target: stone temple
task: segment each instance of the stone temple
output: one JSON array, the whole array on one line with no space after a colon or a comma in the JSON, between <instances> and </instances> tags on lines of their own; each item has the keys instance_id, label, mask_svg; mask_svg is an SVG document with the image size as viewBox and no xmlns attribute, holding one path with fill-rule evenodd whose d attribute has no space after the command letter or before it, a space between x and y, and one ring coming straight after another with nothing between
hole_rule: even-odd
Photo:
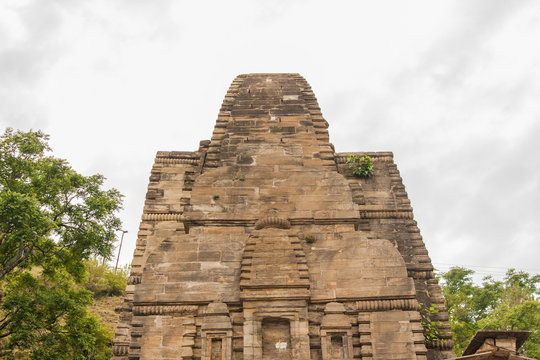
<instances>
[{"instance_id":1,"label":"stone temple","mask_svg":"<svg viewBox=\"0 0 540 360\"><path fill-rule=\"evenodd\" d=\"M454 356L448 317L431 262L413 215L412 208L391 152L365 152L374 162L374 176L366 179L354 177L346 161L347 153L336 153L329 140L328 127L309 84L299 74L244 74L235 78L226 94L210 141L201 141L197 151L159 151L152 168L125 300L113 347L114 359L202 359L206 360L259 359L446 359ZM435 305L439 310L434 319L439 325L440 337L426 343L418 305Z\"/></svg>"}]
</instances>

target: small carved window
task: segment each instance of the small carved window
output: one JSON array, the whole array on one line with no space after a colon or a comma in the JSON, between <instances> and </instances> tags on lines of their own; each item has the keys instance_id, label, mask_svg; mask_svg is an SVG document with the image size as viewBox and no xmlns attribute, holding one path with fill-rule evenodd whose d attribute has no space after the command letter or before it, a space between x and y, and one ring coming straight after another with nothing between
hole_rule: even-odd
<instances>
[{"instance_id":1,"label":"small carved window","mask_svg":"<svg viewBox=\"0 0 540 360\"><path fill-rule=\"evenodd\" d=\"M331 336L330 341L329 354L332 360L333 359L343 359L344 357L343 336L343 334L335 334Z\"/></svg>"},{"instance_id":2,"label":"small carved window","mask_svg":"<svg viewBox=\"0 0 540 360\"><path fill-rule=\"evenodd\" d=\"M213 360L222 360L222 354L223 342L221 338L212 338L211 341L211 355L210 359Z\"/></svg>"}]
</instances>

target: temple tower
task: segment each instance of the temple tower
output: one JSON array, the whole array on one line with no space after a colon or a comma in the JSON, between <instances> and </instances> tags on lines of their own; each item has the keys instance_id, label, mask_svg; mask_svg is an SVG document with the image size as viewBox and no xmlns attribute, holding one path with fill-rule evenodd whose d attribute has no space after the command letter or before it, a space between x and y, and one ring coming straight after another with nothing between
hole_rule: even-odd
<instances>
[{"instance_id":1,"label":"temple tower","mask_svg":"<svg viewBox=\"0 0 540 360\"><path fill-rule=\"evenodd\" d=\"M152 170L124 305L113 348L115 359L251 359L444 359L453 355L451 336L443 299L399 173L390 152L367 152L374 162L374 176L365 180L354 177L345 162L347 153L336 153L329 140L328 129L309 84L299 74L248 74L237 76L227 92L210 141L203 141L195 152L158 152ZM425 344L418 304L435 305L440 309L435 320L440 322L441 339Z\"/></svg>"}]
</instances>

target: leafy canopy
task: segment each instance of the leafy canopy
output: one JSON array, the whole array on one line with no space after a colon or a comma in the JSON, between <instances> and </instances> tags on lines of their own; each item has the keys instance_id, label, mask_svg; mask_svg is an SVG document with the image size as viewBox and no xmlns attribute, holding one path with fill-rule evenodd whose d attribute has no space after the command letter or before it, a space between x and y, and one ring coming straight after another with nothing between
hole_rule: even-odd
<instances>
[{"instance_id":1,"label":"leafy canopy","mask_svg":"<svg viewBox=\"0 0 540 360\"><path fill-rule=\"evenodd\" d=\"M129 267L118 268L117 270L105 263L100 264L96 258L86 261L87 273L87 278L84 283L84 288L92 292L95 299L108 296L123 296L127 283L127 279L129 275Z\"/></svg>"},{"instance_id":2,"label":"leafy canopy","mask_svg":"<svg viewBox=\"0 0 540 360\"><path fill-rule=\"evenodd\" d=\"M454 336L456 353L460 355L476 332L478 330L528 330L533 332L523 347L527 356L533 358L540 358L540 302L537 298L540 294L540 275L531 275L525 272L509 269L502 281L497 281L490 277L486 277L481 285L476 285L471 278L475 271L460 267L454 267L450 271L441 274L442 281L441 286L450 318L450 322Z\"/></svg>"},{"instance_id":3,"label":"leafy canopy","mask_svg":"<svg viewBox=\"0 0 540 360\"><path fill-rule=\"evenodd\" d=\"M84 176L73 170L65 160L56 158L49 154L48 136L40 131L24 132L8 128L0 138L0 355L7 358L24 355L31 358L99 358L98 353L103 352L104 333L95 319L84 310L91 300L91 293L75 285L83 281L85 273L84 261L94 255L109 258L116 238L115 233L122 224L115 214L121 207L122 195L116 189L102 190L104 177L100 175Z\"/></svg>"}]
</instances>

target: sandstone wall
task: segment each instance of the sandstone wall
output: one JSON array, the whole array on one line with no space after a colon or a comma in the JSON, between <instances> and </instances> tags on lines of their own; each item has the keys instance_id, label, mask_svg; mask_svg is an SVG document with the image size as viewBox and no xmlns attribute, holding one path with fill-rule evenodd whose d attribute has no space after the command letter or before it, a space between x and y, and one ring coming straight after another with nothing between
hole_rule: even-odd
<instances>
[{"instance_id":1,"label":"sandstone wall","mask_svg":"<svg viewBox=\"0 0 540 360\"><path fill-rule=\"evenodd\" d=\"M324 120L309 84L297 74L252 74L237 76L226 95L211 140L202 142L195 152L158 152L151 175L124 306L113 349L116 359L436 359L452 356L452 344L444 305L427 252L413 217L412 209L391 153L367 153L374 160L375 174L371 179L354 178L345 162L346 154L334 152ZM418 302L438 305L444 338L426 348L418 310Z\"/></svg>"}]
</instances>

